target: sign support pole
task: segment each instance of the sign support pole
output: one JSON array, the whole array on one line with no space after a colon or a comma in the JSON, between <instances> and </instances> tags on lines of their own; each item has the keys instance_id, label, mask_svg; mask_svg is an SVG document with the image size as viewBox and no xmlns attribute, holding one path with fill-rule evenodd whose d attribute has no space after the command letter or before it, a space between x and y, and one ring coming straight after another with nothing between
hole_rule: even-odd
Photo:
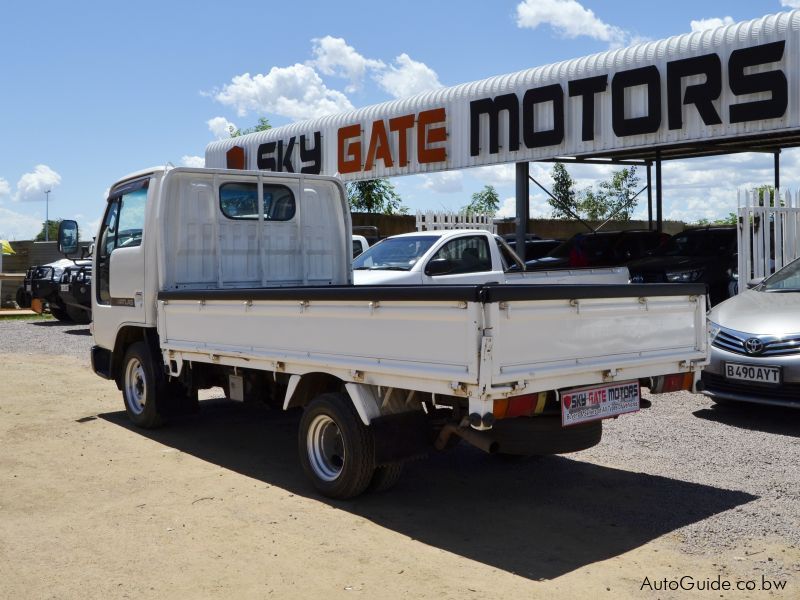
<instances>
[{"instance_id":1,"label":"sign support pole","mask_svg":"<svg viewBox=\"0 0 800 600\"><path fill-rule=\"evenodd\" d=\"M526 260L525 245L525 241L528 228L529 214L529 162L518 162L516 165L516 246L515 250L517 254L523 262Z\"/></svg>"}]
</instances>

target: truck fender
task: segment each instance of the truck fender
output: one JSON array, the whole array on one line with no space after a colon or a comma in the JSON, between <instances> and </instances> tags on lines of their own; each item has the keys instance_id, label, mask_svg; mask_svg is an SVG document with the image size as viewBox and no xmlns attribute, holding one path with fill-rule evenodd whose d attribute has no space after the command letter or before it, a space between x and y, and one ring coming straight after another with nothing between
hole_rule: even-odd
<instances>
[{"instance_id":1,"label":"truck fender","mask_svg":"<svg viewBox=\"0 0 800 600\"><path fill-rule=\"evenodd\" d=\"M347 383L344 387L360 418L365 425L369 425L374 419L380 416L380 410L378 401L371 387L363 384ZM313 387L317 393L327 386L315 386L313 381L303 382L303 375L292 375L289 380L283 404L284 410L306 404L314 394L309 388ZM301 386L301 383L310 384ZM310 380L314 378L311 374ZM310 378L307 374L306 379Z\"/></svg>"}]
</instances>

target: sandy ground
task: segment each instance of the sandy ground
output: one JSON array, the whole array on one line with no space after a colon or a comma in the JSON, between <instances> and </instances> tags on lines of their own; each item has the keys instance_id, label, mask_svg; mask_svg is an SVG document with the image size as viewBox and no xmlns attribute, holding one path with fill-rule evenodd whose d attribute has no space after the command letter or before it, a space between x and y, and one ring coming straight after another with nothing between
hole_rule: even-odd
<instances>
[{"instance_id":1,"label":"sandy ground","mask_svg":"<svg viewBox=\"0 0 800 600\"><path fill-rule=\"evenodd\" d=\"M459 598L800 598L800 551L784 540L765 537L702 555L683 553L679 526L745 505L753 497L720 488L717 503L676 519L667 505L647 497L647 490L665 484L662 478L607 467L580 454L509 465L466 447L411 464L395 490L346 502L332 502L316 495L301 475L295 448L297 416L215 400L205 401L201 413L153 433L129 428L116 386L93 375L85 362L68 357L0 355L0 598ZM755 581L752 591L656 591L658 585L687 576L694 581ZM653 511L649 527L627 525L617 504ZM762 591L762 576L771 578L786 580L785 592ZM673 480L667 484L689 494L697 484ZM563 474L556 487L541 470Z\"/></svg>"}]
</instances>

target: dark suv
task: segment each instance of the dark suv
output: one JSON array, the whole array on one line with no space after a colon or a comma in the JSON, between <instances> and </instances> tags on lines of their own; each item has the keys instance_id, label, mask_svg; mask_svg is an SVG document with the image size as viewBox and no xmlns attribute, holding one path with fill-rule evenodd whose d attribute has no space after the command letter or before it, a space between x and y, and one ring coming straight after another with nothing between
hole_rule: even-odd
<instances>
[{"instance_id":1,"label":"dark suv","mask_svg":"<svg viewBox=\"0 0 800 600\"><path fill-rule=\"evenodd\" d=\"M669 240L669 235L649 230L630 230L587 233L581 233L564 242L540 259L526 262L527 270L533 270L617 266L642 257L655 251Z\"/></svg>"},{"instance_id":2,"label":"dark suv","mask_svg":"<svg viewBox=\"0 0 800 600\"><path fill-rule=\"evenodd\" d=\"M668 244L657 251L652 256L628 263L632 283L676 283L697 282L707 284L712 305L728 298L729 294L730 270L736 266L737 239L736 226L707 226L707 227L687 229L671 238Z\"/></svg>"}]
</instances>

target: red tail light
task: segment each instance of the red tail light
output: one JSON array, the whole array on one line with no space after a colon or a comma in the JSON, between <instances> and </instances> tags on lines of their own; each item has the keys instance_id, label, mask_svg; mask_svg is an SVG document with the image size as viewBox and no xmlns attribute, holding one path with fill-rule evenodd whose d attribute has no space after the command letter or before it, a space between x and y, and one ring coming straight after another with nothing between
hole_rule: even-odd
<instances>
[{"instance_id":1,"label":"red tail light","mask_svg":"<svg viewBox=\"0 0 800 600\"><path fill-rule=\"evenodd\" d=\"M587 255L583 252L577 247L573 247L570 252L569 259L569 265L572 267L588 267L589 263Z\"/></svg>"}]
</instances>

